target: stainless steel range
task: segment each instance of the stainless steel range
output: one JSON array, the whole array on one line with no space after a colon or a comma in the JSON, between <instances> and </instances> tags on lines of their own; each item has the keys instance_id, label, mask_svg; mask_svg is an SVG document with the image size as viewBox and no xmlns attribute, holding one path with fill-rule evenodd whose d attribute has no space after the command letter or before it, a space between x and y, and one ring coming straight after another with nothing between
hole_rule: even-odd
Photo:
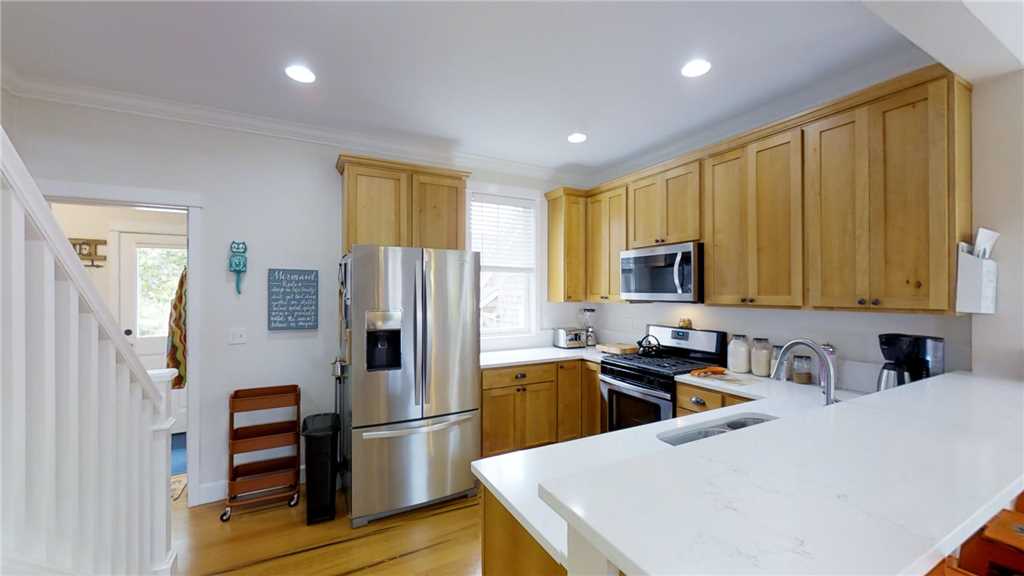
<instances>
[{"instance_id":1,"label":"stainless steel range","mask_svg":"<svg viewBox=\"0 0 1024 576\"><path fill-rule=\"evenodd\" d=\"M708 365L725 365L726 332L687 329L649 324L646 335L639 344L641 348L638 353L606 356L601 363L601 392L607 406L606 419L607 430L611 431L668 419L675 417L676 394L675 376Z\"/></svg>"}]
</instances>

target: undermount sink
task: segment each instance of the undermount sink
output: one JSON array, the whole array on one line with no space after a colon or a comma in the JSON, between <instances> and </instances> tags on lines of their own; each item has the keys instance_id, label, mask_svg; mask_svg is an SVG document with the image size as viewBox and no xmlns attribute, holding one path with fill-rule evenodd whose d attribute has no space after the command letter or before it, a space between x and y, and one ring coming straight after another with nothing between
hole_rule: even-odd
<instances>
[{"instance_id":1,"label":"undermount sink","mask_svg":"<svg viewBox=\"0 0 1024 576\"><path fill-rule=\"evenodd\" d=\"M658 439L672 446L676 446L737 430L776 419L775 416L759 413L744 413L721 420L709 422L697 427L664 431L657 435Z\"/></svg>"}]
</instances>

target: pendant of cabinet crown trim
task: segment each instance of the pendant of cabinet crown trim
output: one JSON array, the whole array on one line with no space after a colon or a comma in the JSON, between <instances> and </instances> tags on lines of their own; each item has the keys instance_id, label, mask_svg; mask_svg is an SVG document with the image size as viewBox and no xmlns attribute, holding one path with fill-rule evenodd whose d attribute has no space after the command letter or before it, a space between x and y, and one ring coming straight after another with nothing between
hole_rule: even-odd
<instances>
[{"instance_id":1,"label":"pendant of cabinet crown trim","mask_svg":"<svg viewBox=\"0 0 1024 576\"><path fill-rule=\"evenodd\" d=\"M700 162L692 162L652 176L632 182L629 186L629 247L634 248L695 240L701 237Z\"/></svg>"}]
</instances>

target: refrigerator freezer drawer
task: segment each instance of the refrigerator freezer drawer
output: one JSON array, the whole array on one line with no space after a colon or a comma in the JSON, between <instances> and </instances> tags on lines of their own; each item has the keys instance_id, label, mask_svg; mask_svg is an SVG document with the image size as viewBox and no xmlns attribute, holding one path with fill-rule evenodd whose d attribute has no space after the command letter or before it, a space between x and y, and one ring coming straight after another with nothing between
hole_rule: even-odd
<instances>
[{"instance_id":1,"label":"refrigerator freezer drawer","mask_svg":"<svg viewBox=\"0 0 1024 576\"><path fill-rule=\"evenodd\" d=\"M480 418L478 409L474 411L405 423L352 430L352 457L351 516L354 522L363 517L374 517L463 492L474 487L475 481L470 469L470 462L480 457Z\"/></svg>"}]
</instances>

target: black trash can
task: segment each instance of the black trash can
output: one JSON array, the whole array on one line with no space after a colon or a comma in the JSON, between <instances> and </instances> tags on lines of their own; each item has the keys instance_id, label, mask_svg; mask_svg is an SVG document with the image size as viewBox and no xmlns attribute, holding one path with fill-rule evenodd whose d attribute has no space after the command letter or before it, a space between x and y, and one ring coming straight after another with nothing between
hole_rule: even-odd
<instances>
[{"instance_id":1,"label":"black trash can","mask_svg":"<svg viewBox=\"0 0 1024 576\"><path fill-rule=\"evenodd\" d=\"M307 525L332 520L336 514L336 481L338 470L337 460L339 433L341 426L339 414L325 413L308 416L302 422L301 433L305 441L305 466Z\"/></svg>"}]
</instances>

